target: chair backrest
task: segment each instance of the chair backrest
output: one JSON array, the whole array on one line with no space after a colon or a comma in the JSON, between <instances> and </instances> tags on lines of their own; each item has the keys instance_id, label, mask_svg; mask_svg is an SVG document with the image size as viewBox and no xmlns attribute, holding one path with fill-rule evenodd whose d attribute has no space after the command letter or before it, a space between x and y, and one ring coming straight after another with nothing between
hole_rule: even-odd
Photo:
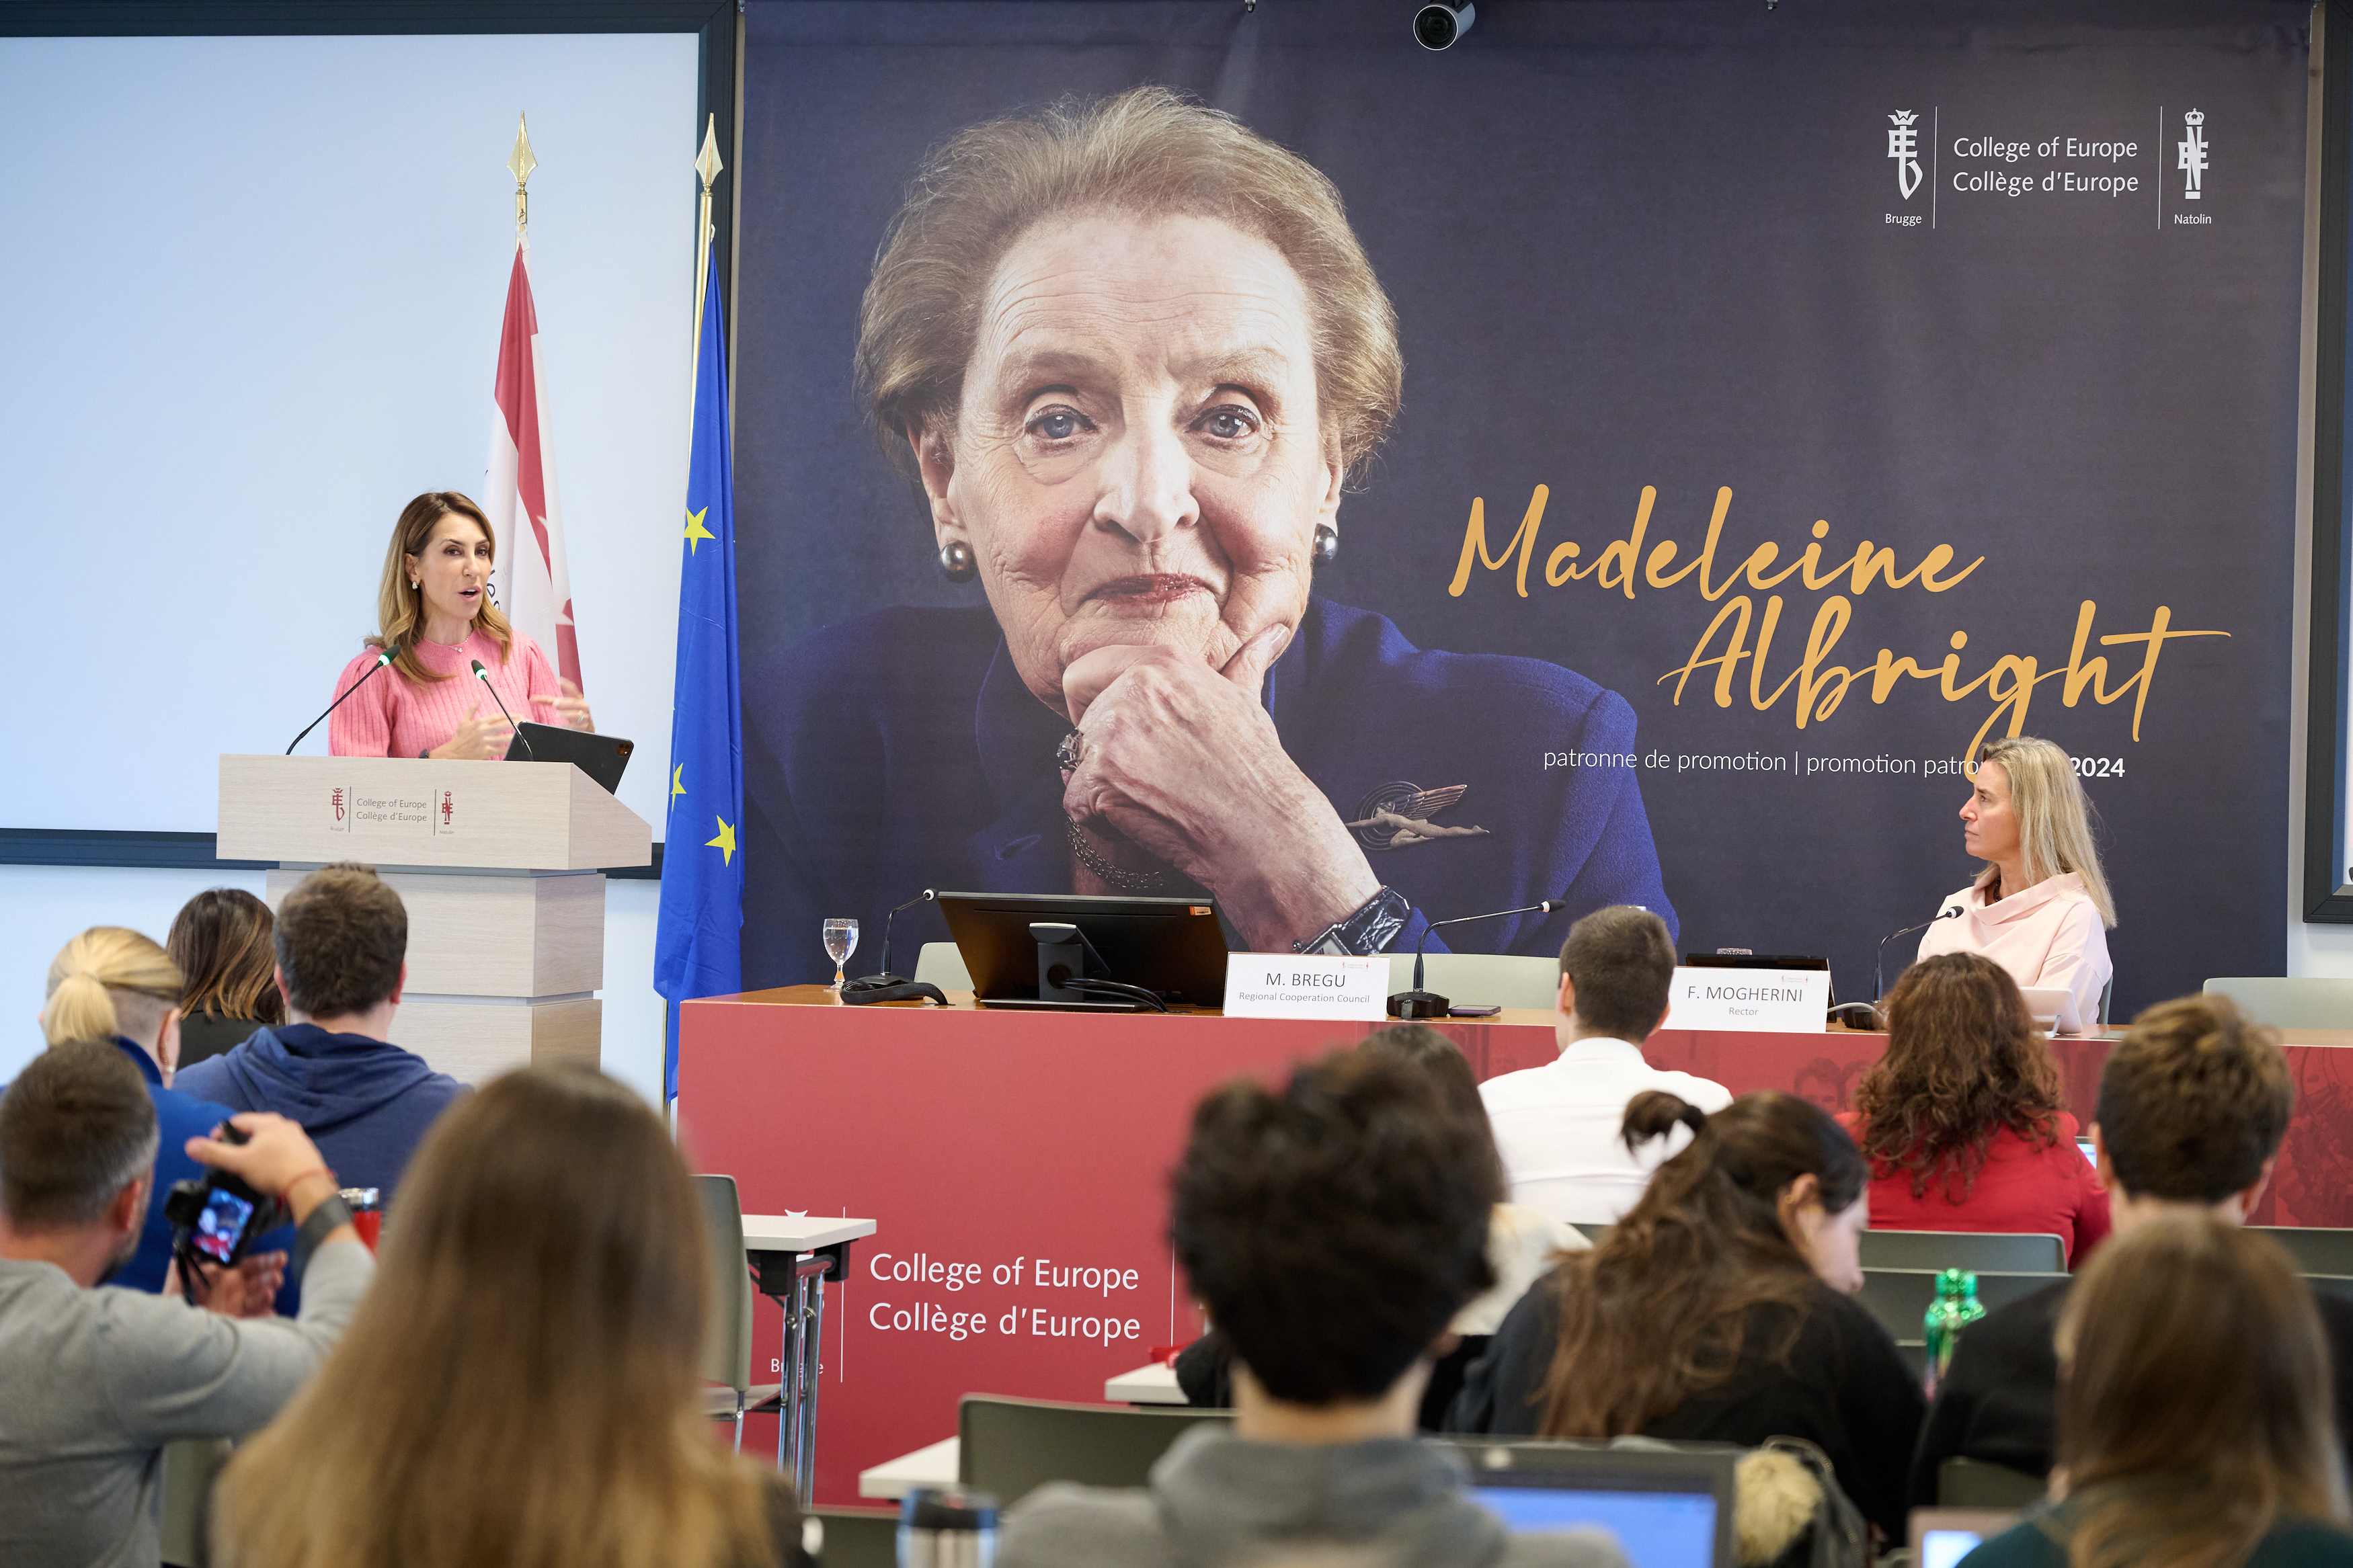
<instances>
[{"instance_id":1,"label":"chair backrest","mask_svg":"<svg viewBox=\"0 0 2353 1568\"><path fill-rule=\"evenodd\" d=\"M159 1523L162 1563L169 1568L205 1568L211 1559L207 1536L212 1489L234 1452L231 1443L224 1438L189 1438L166 1443L162 1449L162 1497Z\"/></svg>"},{"instance_id":2,"label":"chair backrest","mask_svg":"<svg viewBox=\"0 0 2353 1568\"><path fill-rule=\"evenodd\" d=\"M711 1310L703 1365L704 1379L744 1392L750 1387L753 1298L744 1244L742 1211L736 1182L733 1176L702 1174L694 1179L702 1205L711 1273Z\"/></svg>"},{"instance_id":3,"label":"chair backrest","mask_svg":"<svg viewBox=\"0 0 2353 1568\"><path fill-rule=\"evenodd\" d=\"M2327 1295L2345 1300L2353 1301L2353 1276L2312 1274L2304 1274L2306 1284L2316 1295Z\"/></svg>"},{"instance_id":4,"label":"chair backrest","mask_svg":"<svg viewBox=\"0 0 2353 1568\"><path fill-rule=\"evenodd\" d=\"M959 1481L968 1488L995 1495L1001 1508L1008 1508L1039 1485L1058 1480L1105 1487L1142 1487L1152 1466L1183 1432L1202 1424L1230 1424L1231 1413L1226 1410L1134 1408L967 1394L959 1408Z\"/></svg>"},{"instance_id":5,"label":"chair backrest","mask_svg":"<svg viewBox=\"0 0 2353 1568\"><path fill-rule=\"evenodd\" d=\"M1561 976L1556 958L1542 956L1432 952L1426 954L1425 986L1461 1005L1494 1005L1513 1008L1554 1009ZM1415 955L1409 952L1389 953L1389 989L1393 994L1410 987Z\"/></svg>"},{"instance_id":6,"label":"chair backrest","mask_svg":"<svg viewBox=\"0 0 2353 1568\"><path fill-rule=\"evenodd\" d=\"M897 1568L897 1536L900 1510L873 1508L819 1508L810 1510L824 1531L820 1561L825 1568Z\"/></svg>"},{"instance_id":7,"label":"chair backrest","mask_svg":"<svg viewBox=\"0 0 2353 1568\"><path fill-rule=\"evenodd\" d=\"M1872 1229L1861 1236L1860 1257L1864 1268L1938 1269L1948 1268L2016 1274L2064 1273L2068 1266L2063 1238L2050 1234L1936 1232Z\"/></svg>"},{"instance_id":8,"label":"chair backrest","mask_svg":"<svg viewBox=\"0 0 2353 1568\"><path fill-rule=\"evenodd\" d=\"M2046 1478L1966 1457L1955 1457L1943 1461L1938 1470L1937 1502L1939 1507L1998 1510L2021 1509L2041 1500L2048 1490Z\"/></svg>"},{"instance_id":9,"label":"chair backrest","mask_svg":"<svg viewBox=\"0 0 2353 1568\"><path fill-rule=\"evenodd\" d=\"M913 980L936 985L943 991L971 990L974 984L959 950L954 942L925 942L920 950Z\"/></svg>"},{"instance_id":10,"label":"chair backrest","mask_svg":"<svg viewBox=\"0 0 2353 1568\"><path fill-rule=\"evenodd\" d=\"M2206 980L2203 992L2228 995L2250 1016L2261 1023L2282 1028L2353 1029L2353 979L2303 977L2219 977Z\"/></svg>"},{"instance_id":11,"label":"chair backrest","mask_svg":"<svg viewBox=\"0 0 2353 1568\"><path fill-rule=\"evenodd\" d=\"M2249 1227L2284 1247L2294 1258L2300 1272L2309 1276L2322 1275L2332 1276L2353 1275L2353 1230L2281 1226Z\"/></svg>"},{"instance_id":12,"label":"chair backrest","mask_svg":"<svg viewBox=\"0 0 2353 1568\"><path fill-rule=\"evenodd\" d=\"M1898 1344L1924 1342L1926 1313L1935 1300L1938 1269L1883 1269L1866 1267L1859 1300L1886 1329ZM1998 1310L2068 1277L2063 1273L1978 1271L1978 1300L1989 1310Z\"/></svg>"}]
</instances>

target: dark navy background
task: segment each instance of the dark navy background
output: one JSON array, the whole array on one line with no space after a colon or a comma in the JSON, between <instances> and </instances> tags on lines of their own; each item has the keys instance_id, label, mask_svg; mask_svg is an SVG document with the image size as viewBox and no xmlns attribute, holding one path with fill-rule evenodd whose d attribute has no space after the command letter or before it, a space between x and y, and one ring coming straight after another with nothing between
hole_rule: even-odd
<instances>
[{"instance_id":1,"label":"dark navy background","mask_svg":"<svg viewBox=\"0 0 2353 1568\"><path fill-rule=\"evenodd\" d=\"M1026 106L1157 79L1195 92L1311 160L1335 180L1402 322L1406 411L1341 521L1343 553L1318 588L1392 618L1420 647L1546 658L1618 689L1636 710L1642 752L1957 755L1992 707L1906 679L1882 707L1861 681L1827 723L1794 728L1794 692L1768 712L1713 705L1713 669L1694 673L1679 708L1657 678L1684 662L1715 613L1695 584L1622 595L1540 583L1546 554L1573 538L1588 561L1630 525L1643 485L1661 490L1648 536L1697 553L1718 486L1736 491L1716 574L1769 539L1788 562L1823 518L1832 561L1868 536L1910 565L1938 542L1987 563L1950 594L1872 588L1830 663L1868 663L1883 645L1931 667L1965 629L1964 683L2007 651L2063 665L2082 598L2100 605L2094 635L2145 631L2158 604L2176 625L2232 635L2167 645L2137 743L2131 704L2063 706L2057 680L2038 689L2027 729L2126 772L2090 784L2123 923L2112 935L2120 1016L2218 974L2276 973L2284 950L2287 712L2307 7L2297 0L2010 5L1493 2L1453 50L1430 56L1408 37L1409 5L1341 1L1023 4L753 1L748 5L735 421L744 667L794 637L881 605L978 604L938 577L921 499L882 461L851 395L857 308L876 243L923 150L964 125ZM1843 995L1869 995L1873 945L1974 875L1960 847L1957 779L1649 772L1641 785L1686 946L1829 952ZM2129 197L1956 194L1954 138L2134 140L2128 163L1986 165L2138 175ZM1504 571L1447 594L1473 496L1500 550L1540 482L1552 492L1525 601ZM1793 668L1821 597L1789 582L1767 689ZM2183 204L2175 151L2186 107L2206 113L2206 198ZM1885 149L1891 112L1919 113L1923 184L1907 203ZM2097 648L2117 683L2139 667L2138 647ZM916 910L902 942L944 937L933 910ZM1549 737L1530 733L1525 764L1535 774Z\"/></svg>"}]
</instances>

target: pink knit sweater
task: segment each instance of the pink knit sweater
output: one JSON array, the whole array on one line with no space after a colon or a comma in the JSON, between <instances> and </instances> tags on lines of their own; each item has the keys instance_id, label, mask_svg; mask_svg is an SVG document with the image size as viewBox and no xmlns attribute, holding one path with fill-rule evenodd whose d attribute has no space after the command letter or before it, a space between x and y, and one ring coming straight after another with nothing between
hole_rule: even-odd
<instances>
[{"instance_id":1,"label":"pink knit sweater","mask_svg":"<svg viewBox=\"0 0 2353 1568\"><path fill-rule=\"evenodd\" d=\"M428 684L412 681L396 666L385 668L332 713L330 722L330 752L336 755L414 757L448 742L462 721L478 708L495 717L498 708L470 671L471 660L481 660L497 692L518 722L565 723L552 701L563 691L557 675L533 640L520 631L512 632L512 647L502 665L494 639L477 630L455 647L421 639L416 645L417 658L427 668L456 678ZM378 654L372 648L354 658L343 669L330 695L343 691L374 664Z\"/></svg>"}]
</instances>

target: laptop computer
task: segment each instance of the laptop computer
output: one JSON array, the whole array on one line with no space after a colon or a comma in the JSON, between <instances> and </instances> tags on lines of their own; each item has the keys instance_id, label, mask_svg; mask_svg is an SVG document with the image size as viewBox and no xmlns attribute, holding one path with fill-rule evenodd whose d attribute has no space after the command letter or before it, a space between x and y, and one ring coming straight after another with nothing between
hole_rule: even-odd
<instances>
[{"instance_id":1,"label":"laptop computer","mask_svg":"<svg viewBox=\"0 0 2353 1568\"><path fill-rule=\"evenodd\" d=\"M1599 1527L1615 1535L1632 1568L1734 1568L1734 1478L1738 1451L1731 1447L1703 1448L1603 1447L1558 1443L1491 1443L1473 1438L1440 1439L1459 1449L1471 1468L1471 1494L1518 1534Z\"/></svg>"},{"instance_id":2,"label":"laptop computer","mask_svg":"<svg viewBox=\"0 0 2353 1568\"><path fill-rule=\"evenodd\" d=\"M2072 991L2064 987L2027 987L2021 993L2033 1024L2046 1033L2082 1034L2084 1030Z\"/></svg>"},{"instance_id":3,"label":"laptop computer","mask_svg":"<svg viewBox=\"0 0 2353 1568\"><path fill-rule=\"evenodd\" d=\"M634 742L626 739L528 721L518 724L506 755L506 761L572 762L608 793L614 793L634 749Z\"/></svg>"},{"instance_id":4,"label":"laptop computer","mask_svg":"<svg viewBox=\"0 0 2353 1568\"><path fill-rule=\"evenodd\" d=\"M1914 1568L1953 1568L1983 1540L2010 1529L2021 1517L2017 1510L1925 1508L1912 1510L1907 1521Z\"/></svg>"}]
</instances>

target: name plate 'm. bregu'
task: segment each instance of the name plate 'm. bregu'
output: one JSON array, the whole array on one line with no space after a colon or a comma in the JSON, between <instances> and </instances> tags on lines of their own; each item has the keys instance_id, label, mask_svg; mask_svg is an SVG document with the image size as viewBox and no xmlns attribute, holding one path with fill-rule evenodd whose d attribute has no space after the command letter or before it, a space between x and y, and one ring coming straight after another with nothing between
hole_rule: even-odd
<instances>
[{"instance_id":1,"label":"name plate 'm. bregu'","mask_svg":"<svg viewBox=\"0 0 2353 1568\"><path fill-rule=\"evenodd\" d=\"M1385 1020L1389 963L1385 956L1335 956L1235 952L1229 954L1223 1011L1228 1016L1285 1018Z\"/></svg>"}]
</instances>

